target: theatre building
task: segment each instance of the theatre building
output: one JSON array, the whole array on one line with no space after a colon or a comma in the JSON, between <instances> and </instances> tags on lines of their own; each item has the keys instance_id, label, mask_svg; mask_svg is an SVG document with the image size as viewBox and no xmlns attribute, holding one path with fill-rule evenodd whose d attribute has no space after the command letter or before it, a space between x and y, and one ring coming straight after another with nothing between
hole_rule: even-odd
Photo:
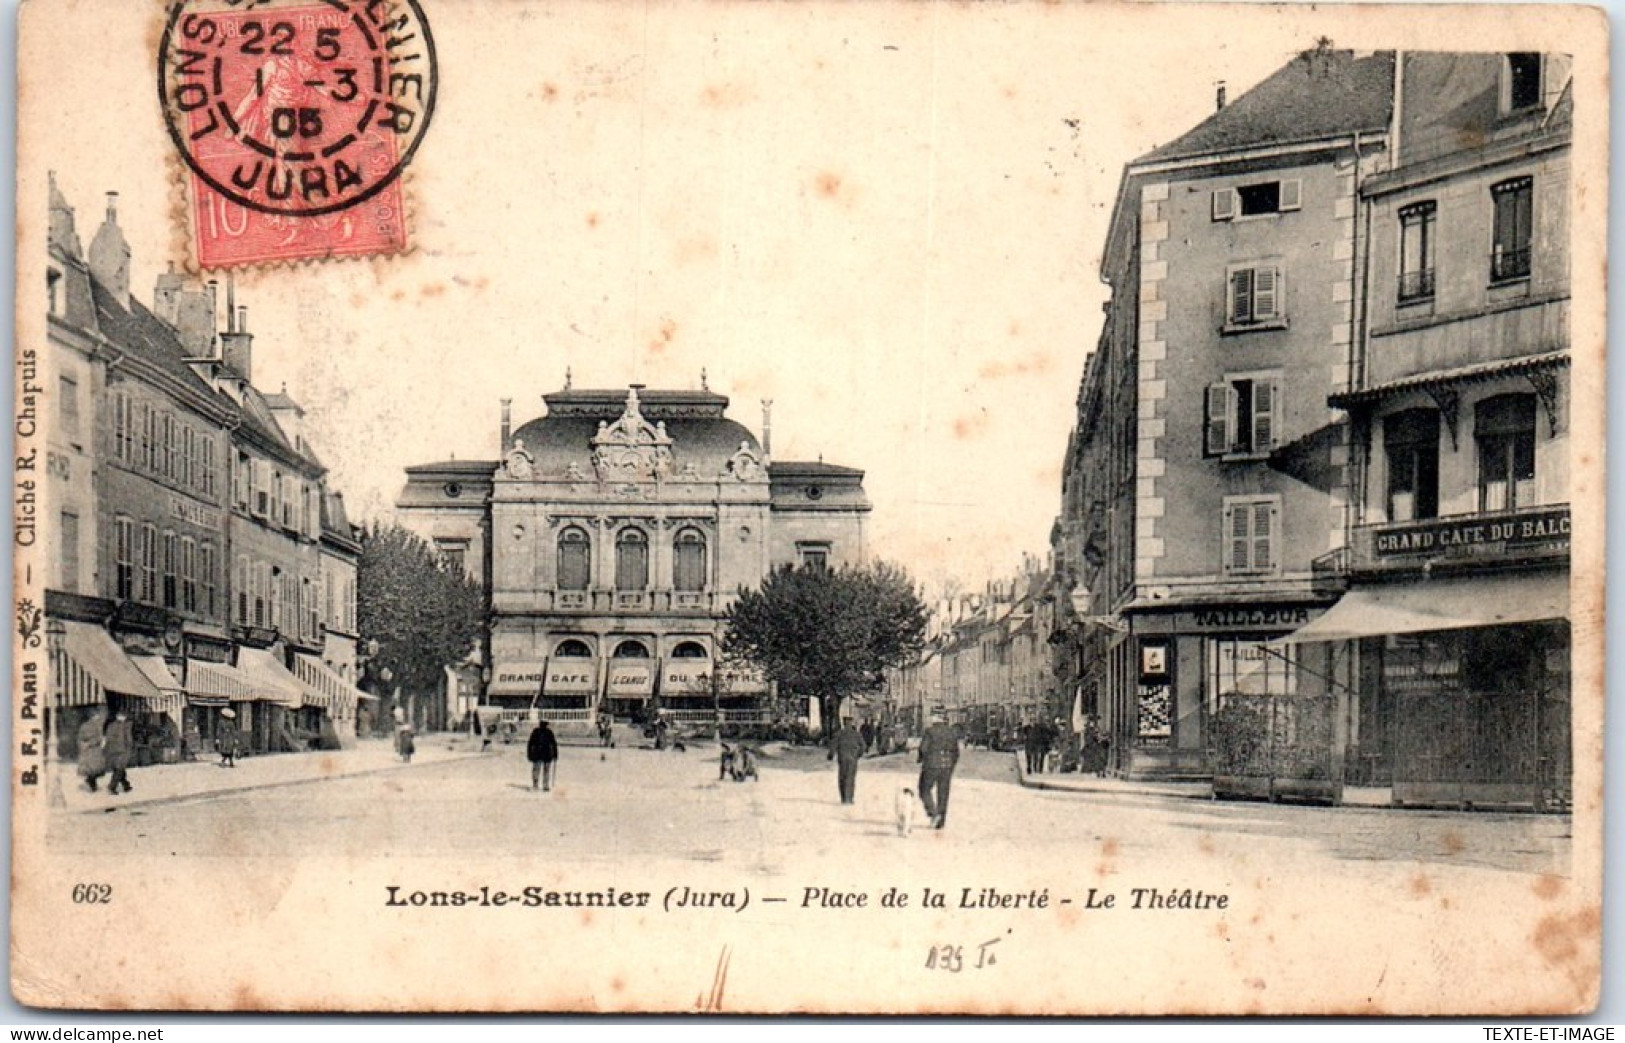
<instances>
[{"instance_id":1,"label":"theatre building","mask_svg":"<svg viewBox=\"0 0 1625 1043\"><path fill-rule=\"evenodd\" d=\"M1290 639L1302 650L1326 649L1350 666L1359 704L1347 732L1347 781L1390 788L1395 803L1509 804L1563 808L1570 802L1569 452L1569 215L1572 100L1568 59L1551 54L1402 55L1391 170L1363 183L1362 200L1371 234L1368 322L1352 387L1329 400L1352 418L1356 456L1355 521L1343 570L1349 589L1336 606Z\"/></svg>"},{"instance_id":2,"label":"theatre building","mask_svg":"<svg viewBox=\"0 0 1625 1043\"><path fill-rule=\"evenodd\" d=\"M834 567L864 561L868 503L859 470L825 463L771 461L765 415L762 440L727 414L728 398L710 391L647 390L637 386L624 390L566 390L544 395L545 414L514 429L504 402L500 461L451 461L410 467L397 507L402 522L481 579L490 619L484 702L520 717L535 709L556 722L585 726L601 711L642 718L656 705L674 720L754 720L771 713L769 685L750 665L719 662L726 612L739 589L755 587L775 566L804 564Z\"/></svg>"}]
</instances>

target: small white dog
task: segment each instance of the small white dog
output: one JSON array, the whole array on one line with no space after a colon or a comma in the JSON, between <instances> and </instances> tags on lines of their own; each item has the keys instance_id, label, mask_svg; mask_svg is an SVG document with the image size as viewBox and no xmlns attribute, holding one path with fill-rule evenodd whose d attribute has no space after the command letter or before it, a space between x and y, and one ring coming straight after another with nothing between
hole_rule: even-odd
<instances>
[{"instance_id":1,"label":"small white dog","mask_svg":"<svg viewBox=\"0 0 1625 1043\"><path fill-rule=\"evenodd\" d=\"M908 787L903 787L897 791L895 804L897 829L899 836L907 837L911 834L917 799L913 789Z\"/></svg>"}]
</instances>

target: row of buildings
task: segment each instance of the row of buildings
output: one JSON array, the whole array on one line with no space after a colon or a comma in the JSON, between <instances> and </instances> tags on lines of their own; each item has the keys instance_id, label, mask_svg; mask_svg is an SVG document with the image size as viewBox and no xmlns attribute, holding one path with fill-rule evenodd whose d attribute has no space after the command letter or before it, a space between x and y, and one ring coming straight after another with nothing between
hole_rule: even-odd
<instances>
[{"instance_id":1,"label":"row of buildings","mask_svg":"<svg viewBox=\"0 0 1625 1043\"><path fill-rule=\"evenodd\" d=\"M256 752L295 749L353 734L364 695L354 686L357 671L356 578L360 541L304 432L304 411L285 393L265 394L253 385L253 335L229 285L222 303L215 282L200 286L171 271L158 276L151 308L138 301L131 285L131 249L118 223L117 196L110 192L102 221L86 251L77 232L76 214L52 180L49 202L47 368L45 446L41 539L47 550L43 626L53 663L49 721L57 752L72 757L79 725L97 712L125 712L134 721L138 763L167 762L202 755L227 720Z\"/></svg>"},{"instance_id":2,"label":"row of buildings","mask_svg":"<svg viewBox=\"0 0 1625 1043\"><path fill-rule=\"evenodd\" d=\"M1221 89L1211 117L1124 168L1100 269L1111 293L1099 339L1085 366L1065 458L1061 511L1053 531L1056 695L1098 717L1111 738L1111 770L1123 776L1212 778L1218 792L1339 798L1347 785L1385 787L1394 801L1566 805L1570 797L1569 548L1571 61L1557 54L1353 53L1322 48L1307 52L1228 105Z\"/></svg>"},{"instance_id":3,"label":"row of buildings","mask_svg":"<svg viewBox=\"0 0 1625 1043\"><path fill-rule=\"evenodd\" d=\"M467 707L479 705L515 718L536 710L568 731L589 728L601 713L644 719L657 708L673 722L760 722L780 713L768 680L747 665L727 661L722 650L728 609L741 588L754 588L776 567L805 565L837 567L866 560L866 520L871 509L859 469L816 461L775 460L771 454L771 404L764 402L761 437L728 415L729 398L710 390L703 375L700 389L578 389L570 385L542 396L543 414L514 426L511 401L502 401L497 459L441 461L410 466L396 506L399 522L458 563L483 590L488 627L476 668L461 686Z\"/></svg>"}]
</instances>

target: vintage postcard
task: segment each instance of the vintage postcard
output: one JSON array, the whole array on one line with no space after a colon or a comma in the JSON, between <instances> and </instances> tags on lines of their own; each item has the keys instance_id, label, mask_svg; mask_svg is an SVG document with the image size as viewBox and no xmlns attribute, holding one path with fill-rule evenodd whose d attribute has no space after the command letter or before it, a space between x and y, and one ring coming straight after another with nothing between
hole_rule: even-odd
<instances>
[{"instance_id":1,"label":"vintage postcard","mask_svg":"<svg viewBox=\"0 0 1625 1043\"><path fill-rule=\"evenodd\" d=\"M1597 1006L1601 976L1607 18L1582 7L603 0L25 0L20 13L13 510L11 991L28 1008L131 1011L632 1012L1034 1015L1575 1015Z\"/></svg>"}]
</instances>

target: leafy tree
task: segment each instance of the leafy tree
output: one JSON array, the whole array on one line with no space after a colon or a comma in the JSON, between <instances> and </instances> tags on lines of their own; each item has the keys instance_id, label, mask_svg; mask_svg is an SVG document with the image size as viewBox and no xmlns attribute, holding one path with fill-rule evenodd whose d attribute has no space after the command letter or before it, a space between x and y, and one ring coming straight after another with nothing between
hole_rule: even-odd
<instances>
[{"instance_id":1,"label":"leafy tree","mask_svg":"<svg viewBox=\"0 0 1625 1043\"><path fill-rule=\"evenodd\" d=\"M397 685L417 703L416 696L439 691L444 668L464 661L473 650L480 635L483 617L483 600L479 586L459 569L449 565L423 540L397 525L383 528L375 523L363 536L357 576L357 624L364 642L377 641L377 650L368 667L369 677L380 678L385 668L392 673L391 685Z\"/></svg>"},{"instance_id":2,"label":"leafy tree","mask_svg":"<svg viewBox=\"0 0 1625 1043\"><path fill-rule=\"evenodd\" d=\"M922 649L928 614L912 579L900 567L878 562L868 567L844 567L836 571L814 565L780 567L769 575L757 590L742 590L729 612L723 648L727 654L757 663L783 689L820 700L825 733L831 731L842 701L855 693L877 687L886 669L910 662Z\"/></svg>"}]
</instances>

